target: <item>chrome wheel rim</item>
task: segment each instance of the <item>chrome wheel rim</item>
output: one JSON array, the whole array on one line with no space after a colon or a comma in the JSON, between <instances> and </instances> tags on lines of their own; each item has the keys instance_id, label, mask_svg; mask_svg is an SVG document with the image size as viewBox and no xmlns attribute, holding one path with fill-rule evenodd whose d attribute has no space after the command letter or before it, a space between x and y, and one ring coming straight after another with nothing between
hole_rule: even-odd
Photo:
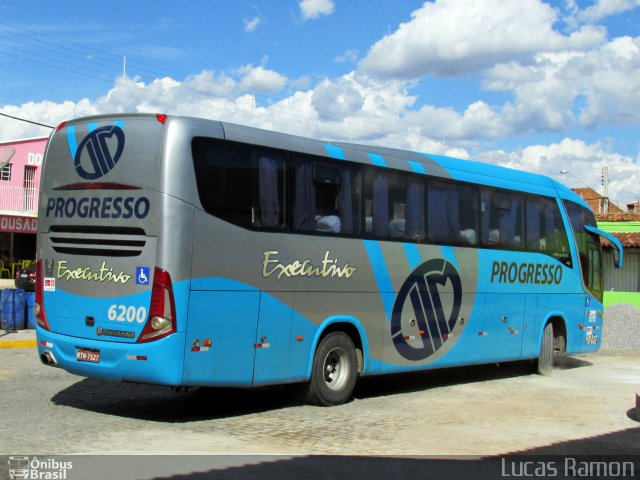
<instances>
[{"instance_id":1,"label":"chrome wheel rim","mask_svg":"<svg viewBox=\"0 0 640 480\"><path fill-rule=\"evenodd\" d=\"M349 375L349 360L345 351L340 348L333 348L326 356L323 363L324 380L327 387L333 391L340 390L347 383Z\"/></svg>"}]
</instances>

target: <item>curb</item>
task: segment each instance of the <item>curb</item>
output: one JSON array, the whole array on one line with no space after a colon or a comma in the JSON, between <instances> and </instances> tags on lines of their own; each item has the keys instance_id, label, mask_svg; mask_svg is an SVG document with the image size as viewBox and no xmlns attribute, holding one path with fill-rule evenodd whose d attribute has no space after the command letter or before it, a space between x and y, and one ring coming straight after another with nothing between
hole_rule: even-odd
<instances>
[{"instance_id":1,"label":"curb","mask_svg":"<svg viewBox=\"0 0 640 480\"><path fill-rule=\"evenodd\" d=\"M0 330L0 349L7 348L36 348L37 344L36 333L34 329L12 330L3 329L5 330Z\"/></svg>"},{"instance_id":2,"label":"curb","mask_svg":"<svg viewBox=\"0 0 640 480\"><path fill-rule=\"evenodd\" d=\"M36 340L0 340L0 349L5 348L36 348L37 345Z\"/></svg>"}]
</instances>

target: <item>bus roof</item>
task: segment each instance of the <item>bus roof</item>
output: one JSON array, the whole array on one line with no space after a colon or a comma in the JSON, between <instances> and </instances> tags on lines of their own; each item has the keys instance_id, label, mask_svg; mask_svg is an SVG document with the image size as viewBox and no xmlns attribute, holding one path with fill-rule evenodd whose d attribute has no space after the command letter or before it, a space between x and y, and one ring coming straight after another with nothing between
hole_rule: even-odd
<instances>
[{"instance_id":1,"label":"bus roof","mask_svg":"<svg viewBox=\"0 0 640 480\"><path fill-rule=\"evenodd\" d=\"M573 201L583 206L588 206L581 197L560 182L543 175L470 160L459 159L452 157L387 147L341 142L330 142L224 122L220 122L227 140L253 144L293 151L306 154L337 158L354 162L428 174L433 176L532 193L554 196Z\"/></svg>"},{"instance_id":2,"label":"bus roof","mask_svg":"<svg viewBox=\"0 0 640 480\"><path fill-rule=\"evenodd\" d=\"M431 176L446 178L478 184L568 199L588 208L586 202L577 194L559 182L543 175L465 159L388 147L342 142L326 141L222 121L182 116L167 116L167 124L181 124L187 131L196 129L199 133L210 131L212 136L218 137L221 129L226 140L291 151L305 154L345 160L353 162L427 174ZM119 118L148 116L154 120L158 118L157 114L130 113L128 114L114 114ZM95 120L115 115L101 115L74 119L69 122Z\"/></svg>"}]
</instances>

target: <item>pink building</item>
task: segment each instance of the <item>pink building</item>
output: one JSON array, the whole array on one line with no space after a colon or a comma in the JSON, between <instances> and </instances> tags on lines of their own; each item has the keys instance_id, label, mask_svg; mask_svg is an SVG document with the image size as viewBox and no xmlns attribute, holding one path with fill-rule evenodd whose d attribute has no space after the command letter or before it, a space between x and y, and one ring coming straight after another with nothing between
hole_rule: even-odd
<instances>
[{"instance_id":1,"label":"pink building","mask_svg":"<svg viewBox=\"0 0 640 480\"><path fill-rule=\"evenodd\" d=\"M16 269L13 265L25 260L31 260L35 259L36 245L38 197L43 158L48 138L35 138L5 142L0 142L0 259L9 270Z\"/></svg>"}]
</instances>

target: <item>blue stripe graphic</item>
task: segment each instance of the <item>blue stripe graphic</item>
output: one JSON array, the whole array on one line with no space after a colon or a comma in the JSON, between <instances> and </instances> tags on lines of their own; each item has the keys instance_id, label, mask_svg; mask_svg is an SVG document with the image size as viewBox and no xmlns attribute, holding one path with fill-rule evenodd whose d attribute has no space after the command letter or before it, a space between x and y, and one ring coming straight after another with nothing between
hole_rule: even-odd
<instances>
[{"instance_id":1,"label":"blue stripe graphic","mask_svg":"<svg viewBox=\"0 0 640 480\"><path fill-rule=\"evenodd\" d=\"M114 125L119 127L124 130L124 121L122 120L115 120L113 123Z\"/></svg>"},{"instance_id":2,"label":"blue stripe graphic","mask_svg":"<svg viewBox=\"0 0 640 480\"><path fill-rule=\"evenodd\" d=\"M91 132L97 129L98 126L96 122L89 122L87 126L88 132Z\"/></svg>"},{"instance_id":3,"label":"blue stripe graphic","mask_svg":"<svg viewBox=\"0 0 640 480\"><path fill-rule=\"evenodd\" d=\"M453 265L454 265L456 269L460 270L457 260L454 247L446 246L441 246L441 250L443 258L448 261Z\"/></svg>"},{"instance_id":4,"label":"blue stripe graphic","mask_svg":"<svg viewBox=\"0 0 640 480\"><path fill-rule=\"evenodd\" d=\"M425 174L427 173L425 168L424 165L418 162L412 161L408 161L408 163L412 170L417 173Z\"/></svg>"},{"instance_id":5,"label":"blue stripe graphic","mask_svg":"<svg viewBox=\"0 0 640 480\"><path fill-rule=\"evenodd\" d=\"M372 240L363 240L364 246L369 258L382 300L383 305L385 306L386 313L389 320L391 319L393 306L390 302L386 302L385 293L393 293L393 288L392 283L384 257L378 241Z\"/></svg>"},{"instance_id":6,"label":"blue stripe graphic","mask_svg":"<svg viewBox=\"0 0 640 480\"><path fill-rule=\"evenodd\" d=\"M76 127L74 126L69 126L67 129L67 138L71 157L74 159L78 148L78 144L77 146L75 131L76 133Z\"/></svg>"},{"instance_id":7,"label":"blue stripe graphic","mask_svg":"<svg viewBox=\"0 0 640 480\"><path fill-rule=\"evenodd\" d=\"M405 250L410 268L412 270L413 270L423 263L422 259L419 252L417 244L409 243L404 243L403 246Z\"/></svg>"},{"instance_id":8,"label":"blue stripe graphic","mask_svg":"<svg viewBox=\"0 0 640 480\"><path fill-rule=\"evenodd\" d=\"M387 167L387 164L385 160L382 156L378 154L368 153L368 155L373 165L381 167Z\"/></svg>"},{"instance_id":9,"label":"blue stripe graphic","mask_svg":"<svg viewBox=\"0 0 640 480\"><path fill-rule=\"evenodd\" d=\"M335 159L345 160L346 158L344 153L341 148L333 145L325 144L324 146L328 153L330 157L334 158Z\"/></svg>"}]
</instances>

